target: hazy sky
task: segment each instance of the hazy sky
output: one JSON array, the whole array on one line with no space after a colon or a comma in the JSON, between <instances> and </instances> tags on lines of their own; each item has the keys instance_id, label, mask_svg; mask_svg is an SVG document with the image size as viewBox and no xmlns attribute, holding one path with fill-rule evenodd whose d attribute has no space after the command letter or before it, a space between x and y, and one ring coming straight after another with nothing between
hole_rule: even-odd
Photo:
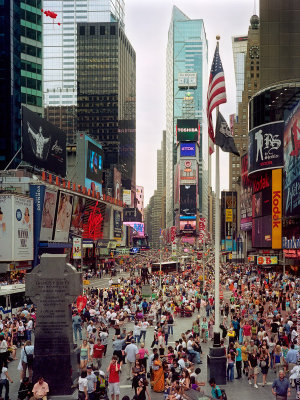
<instances>
[{"instance_id":1,"label":"hazy sky","mask_svg":"<svg viewBox=\"0 0 300 400\"><path fill-rule=\"evenodd\" d=\"M254 0L126 0L125 18L125 31L136 52L137 58L137 184L145 187L145 204L147 204L156 187L156 154L162 138L162 132L166 125L166 55L167 37L173 5L175 5L191 19L203 19L208 40L209 56L209 71L216 43L215 37L218 33L221 37L220 46L220 53L225 75L227 94L227 103L220 106L220 110L227 119L230 114L235 112L235 82L231 40L232 36L247 34L250 18L254 10ZM229 173L228 162L228 154L221 152L220 162L221 168L221 189L228 189ZM214 166L214 157L212 163Z\"/></svg>"}]
</instances>

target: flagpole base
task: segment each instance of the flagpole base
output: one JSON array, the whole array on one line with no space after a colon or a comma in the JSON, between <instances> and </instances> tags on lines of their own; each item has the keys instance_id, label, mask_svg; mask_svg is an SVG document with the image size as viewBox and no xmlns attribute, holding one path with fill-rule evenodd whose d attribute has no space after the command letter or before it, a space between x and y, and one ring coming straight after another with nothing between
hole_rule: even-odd
<instances>
[{"instance_id":1,"label":"flagpole base","mask_svg":"<svg viewBox=\"0 0 300 400\"><path fill-rule=\"evenodd\" d=\"M218 385L226 385L226 366L227 364L226 351L225 347L221 347L220 340L220 333L214 331L214 342L213 347L209 348L209 353L207 356L207 379L209 380L213 377Z\"/></svg>"}]
</instances>

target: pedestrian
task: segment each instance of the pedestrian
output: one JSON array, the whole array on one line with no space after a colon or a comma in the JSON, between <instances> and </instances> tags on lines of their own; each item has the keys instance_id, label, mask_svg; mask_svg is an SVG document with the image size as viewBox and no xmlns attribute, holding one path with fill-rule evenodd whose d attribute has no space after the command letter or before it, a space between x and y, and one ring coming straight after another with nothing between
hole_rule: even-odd
<instances>
[{"instance_id":1,"label":"pedestrian","mask_svg":"<svg viewBox=\"0 0 300 400\"><path fill-rule=\"evenodd\" d=\"M287 400L287 397L291 394L289 381L285 376L285 374L283 370L279 370L279 378L275 379L272 385L272 392L275 397L276 395L276 400Z\"/></svg>"},{"instance_id":2,"label":"pedestrian","mask_svg":"<svg viewBox=\"0 0 300 400\"><path fill-rule=\"evenodd\" d=\"M82 371L78 381L78 400L87 400L88 398L87 388L88 384L87 379L87 371Z\"/></svg>"},{"instance_id":3,"label":"pedestrian","mask_svg":"<svg viewBox=\"0 0 300 400\"><path fill-rule=\"evenodd\" d=\"M130 380L131 378L132 368L134 365L136 360L136 356L138 353L138 348L135 343L134 340L135 339L132 339L131 344L127 345L125 349L125 354L127 359L128 369L128 378L126 379Z\"/></svg>"},{"instance_id":4,"label":"pedestrian","mask_svg":"<svg viewBox=\"0 0 300 400\"><path fill-rule=\"evenodd\" d=\"M87 341L88 340L83 340L83 342L80 347L80 367L81 369L85 369L89 360L90 360L90 347Z\"/></svg>"},{"instance_id":5,"label":"pedestrian","mask_svg":"<svg viewBox=\"0 0 300 400\"><path fill-rule=\"evenodd\" d=\"M149 356L149 352L147 348L145 348L145 344L143 343L141 343L141 346L139 350L138 349L138 354L140 362L144 367L145 369L146 372L147 370L147 360Z\"/></svg>"},{"instance_id":6,"label":"pedestrian","mask_svg":"<svg viewBox=\"0 0 300 400\"><path fill-rule=\"evenodd\" d=\"M93 371L92 366L93 365L88 365L87 368L87 386L88 400L95 400L95 395L97 380L97 378Z\"/></svg>"},{"instance_id":7,"label":"pedestrian","mask_svg":"<svg viewBox=\"0 0 300 400\"><path fill-rule=\"evenodd\" d=\"M260 366L263 377L262 387L263 385L263 388L266 384L268 371L270 363L270 358L267 349L262 349L261 351L259 365Z\"/></svg>"},{"instance_id":8,"label":"pedestrian","mask_svg":"<svg viewBox=\"0 0 300 400\"><path fill-rule=\"evenodd\" d=\"M233 343L230 343L229 346L227 357L227 381L229 382L233 382L234 378L234 371L235 357L236 353L235 352Z\"/></svg>"},{"instance_id":9,"label":"pedestrian","mask_svg":"<svg viewBox=\"0 0 300 400\"><path fill-rule=\"evenodd\" d=\"M111 397L111 400L114 400L116 396L116 400L119 400L120 390L120 376L119 378L120 370L120 364L117 363L118 357L114 355L107 369L107 374L109 374L108 382L109 384L109 393Z\"/></svg>"},{"instance_id":10,"label":"pedestrian","mask_svg":"<svg viewBox=\"0 0 300 400\"><path fill-rule=\"evenodd\" d=\"M101 340L102 339L98 338L96 344L93 345L93 363L97 369L98 368L100 370L102 363L103 354L105 349L104 345L101 344Z\"/></svg>"},{"instance_id":11,"label":"pedestrian","mask_svg":"<svg viewBox=\"0 0 300 400\"><path fill-rule=\"evenodd\" d=\"M236 364L237 378L235 379L241 379L242 377L242 354L240 346L239 347L238 342L235 343L235 347L236 353L235 352L236 360Z\"/></svg>"},{"instance_id":12,"label":"pedestrian","mask_svg":"<svg viewBox=\"0 0 300 400\"><path fill-rule=\"evenodd\" d=\"M209 381L210 387L211 385L211 392L212 396L214 399L218 399L222 400L223 397L221 389L216 385L215 378L212 377Z\"/></svg>"},{"instance_id":13,"label":"pedestrian","mask_svg":"<svg viewBox=\"0 0 300 400\"><path fill-rule=\"evenodd\" d=\"M252 378L254 381L254 386L257 390L258 389L257 382L257 377L259 372L258 363L258 359L257 354L255 349L253 349L252 353L248 355L249 367L249 371L248 382L251 386L252 382Z\"/></svg>"},{"instance_id":14,"label":"pedestrian","mask_svg":"<svg viewBox=\"0 0 300 400\"><path fill-rule=\"evenodd\" d=\"M26 341L22 349L21 350L20 361L22 368L21 377L22 381L26 376L27 370L28 368L29 382L32 382L33 366L34 347L31 343L31 341Z\"/></svg>"},{"instance_id":15,"label":"pedestrian","mask_svg":"<svg viewBox=\"0 0 300 400\"><path fill-rule=\"evenodd\" d=\"M30 400L38 400L42 399L43 400L47 400L47 395L49 391L49 387L47 383L45 382L43 377L39 377L38 381L34 384L32 392L33 392L33 398Z\"/></svg>"},{"instance_id":16,"label":"pedestrian","mask_svg":"<svg viewBox=\"0 0 300 400\"><path fill-rule=\"evenodd\" d=\"M13 381L8 374L8 370L7 367L3 366L1 370L0 379L0 396L2 399L2 392L3 386L5 389L5 395L4 400L9 400L9 382L13 383Z\"/></svg>"},{"instance_id":17,"label":"pedestrian","mask_svg":"<svg viewBox=\"0 0 300 400\"><path fill-rule=\"evenodd\" d=\"M144 342L146 341L146 335L147 329L150 324L147 322L145 318L144 318L142 323L141 324L141 331L140 340L142 340L142 337Z\"/></svg>"},{"instance_id":18,"label":"pedestrian","mask_svg":"<svg viewBox=\"0 0 300 400\"><path fill-rule=\"evenodd\" d=\"M80 316L79 316L77 311L76 311L72 318L72 322L73 330L74 334L75 342L77 341L77 335L79 332L79 339L82 340L82 326L81 328L82 320Z\"/></svg>"}]
</instances>

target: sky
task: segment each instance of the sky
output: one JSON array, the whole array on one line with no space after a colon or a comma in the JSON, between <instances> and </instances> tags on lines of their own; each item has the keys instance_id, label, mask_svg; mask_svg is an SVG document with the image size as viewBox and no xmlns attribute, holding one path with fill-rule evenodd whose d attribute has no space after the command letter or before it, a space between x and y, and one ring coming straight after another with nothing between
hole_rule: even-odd
<instances>
[{"instance_id":1,"label":"sky","mask_svg":"<svg viewBox=\"0 0 300 400\"><path fill-rule=\"evenodd\" d=\"M253 14L255 9L254 0L125 0L125 30L128 38L136 51L137 67L137 136L137 176L136 183L145 187L145 206L156 189L156 171L157 149L159 149L162 138L162 132L166 126L166 57L167 37L173 6L175 5L191 19L203 19L208 42L209 54L208 63L210 68L216 44L216 35L220 35L220 54L224 69L227 94L227 103L220 106L220 110L228 121L228 116L236 111L235 82L231 38L237 35L247 35L250 18ZM220 161L221 171L220 176L221 190L228 190L229 174L229 159L227 154L220 151ZM212 182L214 186L214 168L212 174ZM258 15L258 4L255 10ZM213 155L212 166L215 162Z\"/></svg>"}]
</instances>

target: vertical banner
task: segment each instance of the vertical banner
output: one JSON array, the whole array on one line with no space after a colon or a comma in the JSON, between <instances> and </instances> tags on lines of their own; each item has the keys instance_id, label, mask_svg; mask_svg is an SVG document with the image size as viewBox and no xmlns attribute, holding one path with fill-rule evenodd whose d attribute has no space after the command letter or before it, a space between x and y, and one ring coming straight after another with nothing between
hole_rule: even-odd
<instances>
[{"instance_id":1,"label":"vertical banner","mask_svg":"<svg viewBox=\"0 0 300 400\"><path fill-rule=\"evenodd\" d=\"M276 169L272 171L272 249L282 249L282 169Z\"/></svg>"},{"instance_id":2,"label":"vertical banner","mask_svg":"<svg viewBox=\"0 0 300 400\"><path fill-rule=\"evenodd\" d=\"M33 218L34 216L33 222L34 244L34 259L33 266L36 266L38 263L38 249L41 229L43 210L45 191L45 185L36 185L30 184L30 197L33 198Z\"/></svg>"},{"instance_id":3,"label":"vertical banner","mask_svg":"<svg viewBox=\"0 0 300 400\"><path fill-rule=\"evenodd\" d=\"M81 243L82 239L80 238L73 237L73 247L72 251L73 259L81 259Z\"/></svg>"}]
</instances>

